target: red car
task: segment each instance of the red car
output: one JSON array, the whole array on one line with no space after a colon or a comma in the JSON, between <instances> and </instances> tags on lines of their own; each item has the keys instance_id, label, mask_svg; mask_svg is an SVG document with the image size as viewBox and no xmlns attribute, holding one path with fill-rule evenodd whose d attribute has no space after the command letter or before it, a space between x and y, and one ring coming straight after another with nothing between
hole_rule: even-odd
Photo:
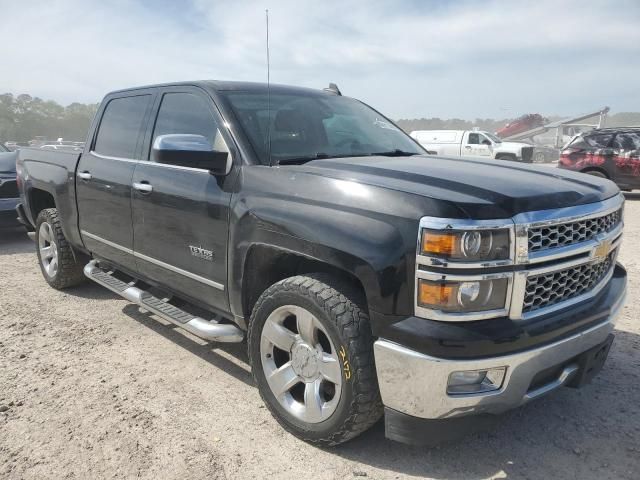
<instances>
[{"instance_id":1,"label":"red car","mask_svg":"<svg viewBox=\"0 0 640 480\"><path fill-rule=\"evenodd\" d=\"M507 124L496 132L497 136L504 138L521 133L539 126L543 125L549 121L539 114L526 114Z\"/></svg>"},{"instance_id":2,"label":"red car","mask_svg":"<svg viewBox=\"0 0 640 480\"><path fill-rule=\"evenodd\" d=\"M640 189L640 127L638 128L613 128L599 129L577 135L574 139L565 146L561 153L557 167L582 172L612 180L623 190Z\"/></svg>"}]
</instances>

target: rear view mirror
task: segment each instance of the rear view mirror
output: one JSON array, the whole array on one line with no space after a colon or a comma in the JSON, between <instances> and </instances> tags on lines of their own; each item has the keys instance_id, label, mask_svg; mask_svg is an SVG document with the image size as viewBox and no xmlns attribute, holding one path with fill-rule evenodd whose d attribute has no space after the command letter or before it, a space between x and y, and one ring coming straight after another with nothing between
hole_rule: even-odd
<instances>
[{"instance_id":1,"label":"rear view mirror","mask_svg":"<svg viewBox=\"0 0 640 480\"><path fill-rule=\"evenodd\" d=\"M209 170L212 174L219 175L226 175L229 170L229 153L225 151L216 151L207 139L203 135L183 134L169 134L158 136L155 140L153 145L151 157L152 161L163 164L167 164Z\"/></svg>"}]
</instances>

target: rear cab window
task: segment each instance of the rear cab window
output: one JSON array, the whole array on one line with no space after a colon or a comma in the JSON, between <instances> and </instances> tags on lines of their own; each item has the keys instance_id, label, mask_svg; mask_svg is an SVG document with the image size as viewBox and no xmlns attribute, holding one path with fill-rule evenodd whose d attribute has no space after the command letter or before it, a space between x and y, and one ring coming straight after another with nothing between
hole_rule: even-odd
<instances>
[{"instance_id":1,"label":"rear cab window","mask_svg":"<svg viewBox=\"0 0 640 480\"><path fill-rule=\"evenodd\" d=\"M110 100L105 108L99 127L93 149L95 153L106 156L129 159L135 159L139 158L138 144L141 132L144 126L144 119L152 98L150 94L115 98Z\"/></svg>"}]
</instances>

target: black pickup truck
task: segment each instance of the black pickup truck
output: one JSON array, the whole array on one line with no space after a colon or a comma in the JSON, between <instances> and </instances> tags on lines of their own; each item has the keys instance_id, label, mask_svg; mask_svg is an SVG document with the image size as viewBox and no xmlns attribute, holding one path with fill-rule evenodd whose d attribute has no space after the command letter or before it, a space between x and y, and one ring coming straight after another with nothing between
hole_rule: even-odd
<instances>
[{"instance_id":1,"label":"black pickup truck","mask_svg":"<svg viewBox=\"0 0 640 480\"><path fill-rule=\"evenodd\" d=\"M623 230L623 198L613 182L576 173L503 162L433 157L376 110L333 89L321 90L237 82L202 81L131 89L107 94L95 117L82 155L22 148L17 165L21 195L18 216L34 233L43 276L53 288L68 288L87 277L199 337L220 342L247 342L251 366L260 394L276 419L290 432L317 445L334 445L351 439L385 416L386 436L403 442L430 443L485 418L523 404L563 385L581 387L600 370L612 343L614 323L626 291L626 272L616 261Z\"/></svg>"}]
</instances>

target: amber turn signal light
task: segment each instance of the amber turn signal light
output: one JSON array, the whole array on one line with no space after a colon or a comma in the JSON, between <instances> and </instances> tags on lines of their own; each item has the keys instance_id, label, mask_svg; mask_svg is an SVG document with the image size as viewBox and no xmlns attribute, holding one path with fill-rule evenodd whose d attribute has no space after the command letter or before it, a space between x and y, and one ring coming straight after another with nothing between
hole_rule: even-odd
<instances>
[{"instance_id":1,"label":"amber turn signal light","mask_svg":"<svg viewBox=\"0 0 640 480\"><path fill-rule=\"evenodd\" d=\"M423 230L422 235L421 249L423 253L449 257L453 255L456 251L456 246L457 234L445 233Z\"/></svg>"},{"instance_id":2,"label":"amber turn signal light","mask_svg":"<svg viewBox=\"0 0 640 480\"><path fill-rule=\"evenodd\" d=\"M419 283L419 293L418 304L431 307L445 307L455 304L455 296L456 290L455 285L442 283L421 281Z\"/></svg>"}]
</instances>

